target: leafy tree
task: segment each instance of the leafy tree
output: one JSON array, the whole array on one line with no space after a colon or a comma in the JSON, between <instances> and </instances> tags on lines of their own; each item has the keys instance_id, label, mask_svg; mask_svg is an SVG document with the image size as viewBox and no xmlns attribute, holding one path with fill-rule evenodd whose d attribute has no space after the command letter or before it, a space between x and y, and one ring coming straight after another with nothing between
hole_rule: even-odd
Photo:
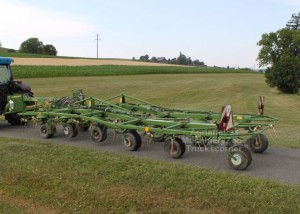
<instances>
[{"instance_id":1,"label":"leafy tree","mask_svg":"<svg viewBox=\"0 0 300 214\"><path fill-rule=\"evenodd\" d=\"M177 64L177 58L171 58L173 59L169 59L168 62L170 64Z\"/></svg>"},{"instance_id":2,"label":"leafy tree","mask_svg":"<svg viewBox=\"0 0 300 214\"><path fill-rule=\"evenodd\" d=\"M266 71L265 75L267 84L272 87L276 87L280 90L285 93L298 93L300 85L300 31L296 30L292 30L288 28L284 28L276 32L272 32L268 34L263 34L261 39L258 44L261 48L258 55L259 66L271 66Z\"/></svg>"},{"instance_id":3,"label":"leafy tree","mask_svg":"<svg viewBox=\"0 0 300 214\"><path fill-rule=\"evenodd\" d=\"M41 54L50 55L57 55L57 51L55 47L53 45L49 44L44 46L42 41L41 41L37 38L30 38L21 43L20 50L21 53Z\"/></svg>"},{"instance_id":4,"label":"leafy tree","mask_svg":"<svg viewBox=\"0 0 300 214\"><path fill-rule=\"evenodd\" d=\"M205 63L200 61L201 60L197 59L193 61L193 65L198 66L205 66Z\"/></svg>"},{"instance_id":5,"label":"leafy tree","mask_svg":"<svg viewBox=\"0 0 300 214\"><path fill-rule=\"evenodd\" d=\"M145 60L145 61L149 61L149 55L147 54L144 56Z\"/></svg>"},{"instance_id":6,"label":"leafy tree","mask_svg":"<svg viewBox=\"0 0 300 214\"><path fill-rule=\"evenodd\" d=\"M177 59L177 64L183 65L187 65L188 64L187 59L187 57L183 54L180 52L180 54L178 58Z\"/></svg>"},{"instance_id":7,"label":"leafy tree","mask_svg":"<svg viewBox=\"0 0 300 214\"><path fill-rule=\"evenodd\" d=\"M192 61L191 57L188 57L186 60L186 64L189 65L193 65L193 61Z\"/></svg>"},{"instance_id":8,"label":"leafy tree","mask_svg":"<svg viewBox=\"0 0 300 214\"><path fill-rule=\"evenodd\" d=\"M300 13L296 14L292 14L292 17L291 18L286 25L286 27L292 30L300 30Z\"/></svg>"},{"instance_id":9,"label":"leafy tree","mask_svg":"<svg viewBox=\"0 0 300 214\"><path fill-rule=\"evenodd\" d=\"M153 62L157 62L157 58L154 56L153 56L150 61Z\"/></svg>"},{"instance_id":10,"label":"leafy tree","mask_svg":"<svg viewBox=\"0 0 300 214\"><path fill-rule=\"evenodd\" d=\"M140 56L140 61L149 61L149 55L147 54L143 56Z\"/></svg>"},{"instance_id":11,"label":"leafy tree","mask_svg":"<svg viewBox=\"0 0 300 214\"><path fill-rule=\"evenodd\" d=\"M53 45L49 44L47 45L45 45L43 49L44 49L43 52L44 54L48 55L52 55L56 56L57 55L57 51L55 47Z\"/></svg>"},{"instance_id":12,"label":"leafy tree","mask_svg":"<svg viewBox=\"0 0 300 214\"><path fill-rule=\"evenodd\" d=\"M30 38L20 44L22 45L20 47L20 52L25 53L38 54L42 54L44 51L44 46L42 42L37 38Z\"/></svg>"},{"instance_id":13,"label":"leafy tree","mask_svg":"<svg viewBox=\"0 0 300 214\"><path fill-rule=\"evenodd\" d=\"M7 52L10 53L16 53L17 51L13 49L8 49Z\"/></svg>"},{"instance_id":14,"label":"leafy tree","mask_svg":"<svg viewBox=\"0 0 300 214\"><path fill-rule=\"evenodd\" d=\"M2 47L2 44L0 40L0 47Z\"/></svg>"}]
</instances>

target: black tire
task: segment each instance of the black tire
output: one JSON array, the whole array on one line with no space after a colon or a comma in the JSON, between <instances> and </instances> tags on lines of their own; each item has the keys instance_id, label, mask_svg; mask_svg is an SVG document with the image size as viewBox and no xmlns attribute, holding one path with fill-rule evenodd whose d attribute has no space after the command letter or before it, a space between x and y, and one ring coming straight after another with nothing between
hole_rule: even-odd
<instances>
[{"instance_id":1,"label":"black tire","mask_svg":"<svg viewBox=\"0 0 300 214\"><path fill-rule=\"evenodd\" d=\"M182 156L185 152L185 145L181 139L177 137L175 137L175 139L170 138L166 139L164 146L164 150L167 156L171 158L177 159L182 157Z\"/></svg>"},{"instance_id":2,"label":"black tire","mask_svg":"<svg viewBox=\"0 0 300 214\"><path fill-rule=\"evenodd\" d=\"M248 148L242 145L237 145L229 148L230 150L228 156L228 162L231 167L236 170L244 170L250 165L252 161L252 157L251 153Z\"/></svg>"},{"instance_id":3,"label":"black tire","mask_svg":"<svg viewBox=\"0 0 300 214\"><path fill-rule=\"evenodd\" d=\"M250 149L253 153L262 153L268 148L269 144L268 138L263 134L259 134L256 136L254 136L250 138L246 141L246 143Z\"/></svg>"},{"instance_id":4,"label":"black tire","mask_svg":"<svg viewBox=\"0 0 300 214\"><path fill-rule=\"evenodd\" d=\"M78 130L77 126L73 123L66 123L63 130L64 133L67 138L72 138L77 136L78 134Z\"/></svg>"},{"instance_id":5,"label":"black tire","mask_svg":"<svg viewBox=\"0 0 300 214\"><path fill-rule=\"evenodd\" d=\"M12 125L20 125L22 124L21 119L21 117L14 113L10 114L5 115L5 118L8 122L9 123Z\"/></svg>"},{"instance_id":6,"label":"black tire","mask_svg":"<svg viewBox=\"0 0 300 214\"><path fill-rule=\"evenodd\" d=\"M129 151L137 151L140 147L142 143L141 137L140 136L136 131L132 130L127 132L126 132L123 137L122 142L125 149Z\"/></svg>"},{"instance_id":7,"label":"black tire","mask_svg":"<svg viewBox=\"0 0 300 214\"><path fill-rule=\"evenodd\" d=\"M89 130L89 134L93 142L97 143L101 143L101 142L105 141L105 140L107 137L107 127L103 125L97 125L95 126L90 126Z\"/></svg>"},{"instance_id":8,"label":"black tire","mask_svg":"<svg viewBox=\"0 0 300 214\"><path fill-rule=\"evenodd\" d=\"M48 129L46 124L41 124L40 129L40 131L39 132L41 137L47 139L47 138L51 138L55 135L52 133L51 135L48 131Z\"/></svg>"}]
</instances>

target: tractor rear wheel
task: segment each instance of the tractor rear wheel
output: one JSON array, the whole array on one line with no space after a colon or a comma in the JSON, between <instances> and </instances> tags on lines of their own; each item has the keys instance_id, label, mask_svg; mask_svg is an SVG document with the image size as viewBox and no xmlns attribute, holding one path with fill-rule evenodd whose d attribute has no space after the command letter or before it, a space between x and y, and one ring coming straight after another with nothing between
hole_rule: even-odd
<instances>
[{"instance_id":1,"label":"tractor rear wheel","mask_svg":"<svg viewBox=\"0 0 300 214\"><path fill-rule=\"evenodd\" d=\"M137 151L140 147L142 143L141 137L140 136L136 131L132 130L127 132L123 135L123 140L122 138L124 148L129 151Z\"/></svg>"},{"instance_id":2,"label":"tractor rear wheel","mask_svg":"<svg viewBox=\"0 0 300 214\"><path fill-rule=\"evenodd\" d=\"M107 136L107 127L103 125L99 125L93 126L94 125L90 126L89 130L89 134L94 143L100 143L106 140Z\"/></svg>"},{"instance_id":3,"label":"tractor rear wheel","mask_svg":"<svg viewBox=\"0 0 300 214\"><path fill-rule=\"evenodd\" d=\"M166 139L164 147L164 150L167 156L176 159L181 158L182 156L185 152L185 145L181 139L177 137L173 138L175 139L171 138Z\"/></svg>"},{"instance_id":4,"label":"tractor rear wheel","mask_svg":"<svg viewBox=\"0 0 300 214\"><path fill-rule=\"evenodd\" d=\"M269 142L267 137L263 134L259 134L256 136L254 136L248 139L246 142L248 145L248 146L253 153L262 153L268 148Z\"/></svg>"},{"instance_id":5,"label":"tractor rear wheel","mask_svg":"<svg viewBox=\"0 0 300 214\"><path fill-rule=\"evenodd\" d=\"M229 148L230 150L230 154L228 154L228 162L231 167L236 170L244 170L249 166L252 161L252 157L251 153L248 148L242 145L236 145L234 146Z\"/></svg>"}]
</instances>

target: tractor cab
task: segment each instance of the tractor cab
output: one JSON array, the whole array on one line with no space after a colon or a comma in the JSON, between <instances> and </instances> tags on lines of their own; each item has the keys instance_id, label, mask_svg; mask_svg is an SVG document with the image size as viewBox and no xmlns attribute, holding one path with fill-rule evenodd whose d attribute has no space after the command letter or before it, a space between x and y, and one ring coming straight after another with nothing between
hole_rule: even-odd
<instances>
[{"instance_id":1,"label":"tractor cab","mask_svg":"<svg viewBox=\"0 0 300 214\"><path fill-rule=\"evenodd\" d=\"M5 110L7 105L7 99L9 95L18 94L22 94L25 96L33 97L30 86L23 82L14 80L10 65L14 60L11 58L4 57L0 57L0 115L5 114L5 117L8 121L9 122L13 124L18 124L19 122L17 118L17 115L10 114L6 114Z\"/></svg>"},{"instance_id":2,"label":"tractor cab","mask_svg":"<svg viewBox=\"0 0 300 214\"><path fill-rule=\"evenodd\" d=\"M13 61L13 59L9 58L4 58L0 57L0 114L2 114L4 110L7 103L7 97L9 94L9 83L13 81L13 77L11 72L10 65Z\"/></svg>"}]
</instances>

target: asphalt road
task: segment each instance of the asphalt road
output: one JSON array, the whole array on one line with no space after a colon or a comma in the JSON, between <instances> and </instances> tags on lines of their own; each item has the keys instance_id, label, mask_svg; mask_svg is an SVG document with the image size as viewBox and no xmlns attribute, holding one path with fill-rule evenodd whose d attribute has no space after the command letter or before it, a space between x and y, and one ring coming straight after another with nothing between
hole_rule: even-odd
<instances>
[{"instance_id":1,"label":"asphalt road","mask_svg":"<svg viewBox=\"0 0 300 214\"><path fill-rule=\"evenodd\" d=\"M263 154L252 154L253 158L251 165L244 171L237 171L230 168L227 162L227 155L223 152L210 152L200 151L200 149L189 147L186 148L186 152L181 159L168 159L164 153L163 143L148 143L145 138L139 151L133 152L125 151L121 145L121 135L114 135L114 132L110 131L107 140L101 144L97 144L91 141L88 135L88 132L80 132L76 138L68 139L63 134L62 129L58 128L54 138L48 139L43 139L40 137L38 128L33 129L32 125L22 126L12 126L4 122L0 122L0 136L7 137L11 137L31 139L37 139L49 143L53 143L93 149L101 151L106 151L119 153L154 159L168 162L172 161L201 167L214 169L220 171L227 171L233 173L244 174L250 176L265 178L292 184L300 184L300 149L278 148L270 146Z\"/></svg>"}]
</instances>

